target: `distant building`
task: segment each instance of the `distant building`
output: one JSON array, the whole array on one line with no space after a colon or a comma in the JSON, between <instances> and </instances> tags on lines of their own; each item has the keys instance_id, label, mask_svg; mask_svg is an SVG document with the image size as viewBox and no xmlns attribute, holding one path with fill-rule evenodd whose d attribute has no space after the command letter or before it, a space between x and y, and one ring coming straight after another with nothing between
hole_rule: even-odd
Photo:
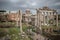
<instances>
[{"instance_id":1,"label":"distant building","mask_svg":"<svg viewBox=\"0 0 60 40\"><path fill-rule=\"evenodd\" d=\"M6 12L6 10L0 10L0 14L5 14Z\"/></svg>"}]
</instances>

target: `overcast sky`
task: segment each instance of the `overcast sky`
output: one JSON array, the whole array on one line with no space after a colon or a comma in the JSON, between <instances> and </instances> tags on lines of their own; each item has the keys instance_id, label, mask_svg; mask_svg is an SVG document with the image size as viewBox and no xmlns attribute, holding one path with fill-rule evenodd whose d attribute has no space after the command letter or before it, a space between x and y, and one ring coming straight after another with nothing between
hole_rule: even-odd
<instances>
[{"instance_id":1,"label":"overcast sky","mask_svg":"<svg viewBox=\"0 0 60 40\"><path fill-rule=\"evenodd\" d=\"M49 6L47 7L52 8L58 10L58 13L60 13L60 0L0 0L0 11L2 9L9 10L13 11L21 9L23 11L29 8L29 10L30 8L33 14L35 12L35 8L41 8L45 6Z\"/></svg>"}]
</instances>

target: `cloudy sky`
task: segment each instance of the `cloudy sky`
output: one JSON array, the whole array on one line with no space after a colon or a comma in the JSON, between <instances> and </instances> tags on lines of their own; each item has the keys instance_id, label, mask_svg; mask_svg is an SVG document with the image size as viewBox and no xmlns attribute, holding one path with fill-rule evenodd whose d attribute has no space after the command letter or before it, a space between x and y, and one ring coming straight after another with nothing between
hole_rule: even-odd
<instances>
[{"instance_id":1,"label":"cloudy sky","mask_svg":"<svg viewBox=\"0 0 60 40\"><path fill-rule=\"evenodd\" d=\"M58 10L58 13L60 13L60 0L0 0L0 11L2 9L14 11L21 9L23 11L29 8L31 11L32 12L34 13L36 8L41 8L45 6L49 6L47 7L52 8Z\"/></svg>"}]
</instances>

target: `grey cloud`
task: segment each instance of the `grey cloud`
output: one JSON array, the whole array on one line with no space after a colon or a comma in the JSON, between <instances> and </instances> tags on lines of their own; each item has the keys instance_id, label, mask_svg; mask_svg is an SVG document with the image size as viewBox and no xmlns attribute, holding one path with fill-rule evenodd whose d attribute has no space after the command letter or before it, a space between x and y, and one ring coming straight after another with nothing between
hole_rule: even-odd
<instances>
[{"instance_id":1,"label":"grey cloud","mask_svg":"<svg viewBox=\"0 0 60 40\"><path fill-rule=\"evenodd\" d=\"M0 0L0 9L4 9L11 10L15 10L22 9L23 11L28 8L32 10L35 10L35 8L40 8L44 6L47 6L51 8L58 9L56 10L60 9L60 5L58 4L60 4L60 0L19 0L18 2L14 3L9 0ZM35 2L36 4L36 5L32 3ZM32 4L33 4L33 5L32 6Z\"/></svg>"}]
</instances>

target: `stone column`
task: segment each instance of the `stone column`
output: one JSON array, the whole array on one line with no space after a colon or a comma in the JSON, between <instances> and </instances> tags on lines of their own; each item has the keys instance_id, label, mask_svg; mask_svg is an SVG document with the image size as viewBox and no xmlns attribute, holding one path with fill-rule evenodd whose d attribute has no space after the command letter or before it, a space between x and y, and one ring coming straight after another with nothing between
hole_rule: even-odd
<instances>
[{"instance_id":1,"label":"stone column","mask_svg":"<svg viewBox=\"0 0 60 40\"><path fill-rule=\"evenodd\" d=\"M53 21L56 21L54 19L54 11L53 13ZM53 23L54 26L54 22Z\"/></svg>"},{"instance_id":2,"label":"stone column","mask_svg":"<svg viewBox=\"0 0 60 40\"><path fill-rule=\"evenodd\" d=\"M22 27L22 12L23 11L19 10L19 20L20 32L22 33L23 32Z\"/></svg>"},{"instance_id":3,"label":"stone column","mask_svg":"<svg viewBox=\"0 0 60 40\"><path fill-rule=\"evenodd\" d=\"M9 15L11 13L9 10Z\"/></svg>"},{"instance_id":4,"label":"stone column","mask_svg":"<svg viewBox=\"0 0 60 40\"><path fill-rule=\"evenodd\" d=\"M48 11L47 13L47 27L48 25Z\"/></svg>"},{"instance_id":5,"label":"stone column","mask_svg":"<svg viewBox=\"0 0 60 40\"><path fill-rule=\"evenodd\" d=\"M53 23L54 19L53 15L54 17L53 12L51 12L51 17L52 15L51 19L52 17L52 23L53 21L52 26L53 26L54 21Z\"/></svg>"},{"instance_id":6,"label":"stone column","mask_svg":"<svg viewBox=\"0 0 60 40\"><path fill-rule=\"evenodd\" d=\"M37 25L39 28L39 14L37 14L37 23L38 21Z\"/></svg>"},{"instance_id":7,"label":"stone column","mask_svg":"<svg viewBox=\"0 0 60 40\"><path fill-rule=\"evenodd\" d=\"M41 13L37 8L37 27L41 27Z\"/></svg>"},{"instance_id":8,"label":"stone column","mask_svg":"<svg viewBox=\"0 0 60 40\"><path fill-rule=\"evenodd\" d=\"M56 11L56 25L58 28L58 13Z\"/></svg>"},{"instance_id":9,"label":"stone column","mask_svg":"<svg viewBox=\"0 0 60 40\"><path fill-rule=\"evenodd\" d=\"M44 26L45 24L45 13L42 14L44 14L43 16Z\"/></svg>"},{"instance_id":10,"label":"stone column","mask_svg":"<svg viewBox=\"0 0 60 40\"><path fill-rule=\"evenodd\" d=\"M29 19L30 21L29 16L28 14L27 18L28 22L27 20L27 27L29 27Z\"/></svg>"},{"instance_id":11,"label":"stone column","mask_svg":"<svg viewBox=\"0 0 60 40\"><path fill-rule=\"evenodd\" d=\"M37 11L37 27L39 27L39 18L38 9L36 9Z\"/></svg>"},{"instance_id":12,"label":"stone column","mask_svg":"<svg viewBox=\"0 0 60 40\"><path fill-rule=\"evenodd\" d=\"M54 20L53 25L55 25L55 19L54 21L55 16L53 11L53 22Z\"/></svg>"},{"instance_id":13,"label":"stone column","mask_svg":"<svg viewBox=\"0 0 60 40\"><path fill-rule=\"evenodd\" d=\"M37 15L35 15L35 26L37 26Z\"/></svg>"},{"instance_id":14,"label":"stone column","mask_svg":"<svg viewBox=\"0 0 60 40\"><path fill-rule=\"evenodd\" d=\"M39 12L39 26L41 30L41 12Z\"/></svg>"}]
</instances>

